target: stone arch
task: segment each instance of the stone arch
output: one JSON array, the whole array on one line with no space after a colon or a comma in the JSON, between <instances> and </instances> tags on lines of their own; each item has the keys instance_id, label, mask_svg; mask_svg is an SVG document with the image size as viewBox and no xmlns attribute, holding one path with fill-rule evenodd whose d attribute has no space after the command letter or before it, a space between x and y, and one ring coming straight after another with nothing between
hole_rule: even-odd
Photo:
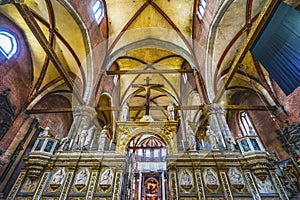
<instances>
[{"instance_id":1,"label":"stone arch","mask_svg":"<svg viewBox=\"0 0 300 200\"><path fill-rule=\"evenodd\" d=\"M214 19L212 20L210 28L208 33L207 40L206 56L205 61L205 74L204 76L205 82L207 89L207 94L210 101L213 101L214 95L215 97L214 84L214 75L216 67L214 65L213 67L213 62L212 60L214 48L214 43L218 33L218 28L221 21L224 16L224 15L230 6L232 4L233 0L228 0L223 3L220 7L220 8L215 15Z\"/></svg>"},{"instance_id":2,"label":"stone arch","mask_svg":"<svg viewBox=\"0 0 300 200\"><path fill-rule=\"evenodd\" d=\"M86 55L85 63L82 63L82 65L86 65L86 72L85 74L87 82L86 81L84 90L85 92L83 96L83 100L87 102L90 97L91 99L93 88L94 73L93 54L93 47L92 42L90 37L89 28L86 23L84 19L80 16L78 12L74 7L70 1L64 0L58 0L58 1L70 14L79 26L80 31L81 30L83 42L85 47Z\"/></svg>"},{"instance_id":3,"label":"stone arch","mask_svg":"<svg viewBox=\"0 0 300 200\"><path fill-rule=\"evenodd\" d=\"M174 142L171 138L167 136L161 128L157 128L148 126L140 128L137 128L132 131L128 133L128 135L120 145L119 144L116 151L123 154L126 152L126 148L129 145L130 141L139 135L146 133L144 132L157 136L162 139L163 142L165 143L168 150L169 154L173 154L177 152L177 149L176 142Z\"/></svg>"},{"instance_id":4,"label":"stone arch","mask_svg":"<svg viewBox=\"0 0 300 200\"><path fill-rule=\"evenodd\" d=\"M158 47L175 53L183 57L190 65L193 69L198 70L199 70L191 54L183 48L177 45L170 42L158 39L152 38L148 38L143 40L134 42L123 47L117 50L107 58L104 70L109 70L109 69L113 62L123 55L124 52L126 52L142 47Z\"/></svg>"}]
</instances>

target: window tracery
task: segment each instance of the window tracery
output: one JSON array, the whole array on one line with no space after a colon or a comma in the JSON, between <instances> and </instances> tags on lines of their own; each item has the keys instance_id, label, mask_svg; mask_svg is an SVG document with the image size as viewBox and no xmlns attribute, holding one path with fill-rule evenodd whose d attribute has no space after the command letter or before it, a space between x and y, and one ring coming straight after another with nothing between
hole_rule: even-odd
<instances>
[{"instance_id":1,"label":"window tracery","mask_svg":"<svg viewBox=\"0 0 300 200\"><path fill-rule=\"evenodd\" d=\"M5 30L0 30L0 52L8 59L9 59L14 56L17 52L18 48L17 41L16 37L12 34Z\"/></svg>"},{"instance_id":2,"label":"window tracery","mask_svg":"<svg viewBox=\"0 0 300 200\"><path fill-rule=\"evenodd\" d=\"M241 112L240 115L240 123L242 131L244 136L255 135L257 135L254 129L254 127L249 117L247 112Z\"/></svg>"},{"instance_id":3,"label":"window tracery","mask_svg":"<svg viewBox=\"0 0 300 200\"><path fill-rule=\"evenodd\" d=\"M200 0L198 6L198 15L201 20L202 20L205 13L206 3L206 1L204 0Z\"/></svg>"},{"instance_id":4,"label":"window tracery","mask_svg":"<svg viewBox=\"0 0 300 200\"><path fill-rule=\"evenodd\" d=\"M103 2L98 0L99 1L96 1L92 8L93 12L93 14L97 23L97 24L101 24L100 23L104 15L103 8Z\"/></svg>"}]
</instances>

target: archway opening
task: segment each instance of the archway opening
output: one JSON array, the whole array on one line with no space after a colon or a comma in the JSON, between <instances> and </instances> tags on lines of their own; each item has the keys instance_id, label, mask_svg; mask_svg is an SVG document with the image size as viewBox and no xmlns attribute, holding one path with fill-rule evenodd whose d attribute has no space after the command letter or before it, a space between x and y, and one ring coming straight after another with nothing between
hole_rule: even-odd
<instances>
[{"instance_id":1,"label":"archway opening","mask_svg":"<svg viewBox=\"0 0 300 200\"><path fill-rule=\"evenodd\" d=\"M166 188L165 184L166 170L166 160L168 153L167 145L164 140L154 133L142 133L131 139L127 147L128 151L128 155L130 159L129 170L129 179L134 181L129 181L133 189L130 195L132 199L164 199Z\"/></svg>"}]
</instances>

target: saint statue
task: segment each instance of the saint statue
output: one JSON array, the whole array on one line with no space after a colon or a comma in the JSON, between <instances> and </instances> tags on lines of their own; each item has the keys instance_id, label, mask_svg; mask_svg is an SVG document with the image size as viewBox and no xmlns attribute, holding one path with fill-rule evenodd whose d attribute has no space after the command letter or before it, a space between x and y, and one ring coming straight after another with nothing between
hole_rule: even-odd
<instances>
[{"instance_id":1,"label":"saint statue","mask_svg":"<svg viewBox=\"0 0 300 200\"><path fill-rule=\"evenodd\" d=\"M61 169L55 173L51 182L51 184L61 184L62 181L65 175L64 171L62 170L64 169Z\"/></svg>"},{"instance_id":2,"label":"saint statue","mask_svg":"<svg viewBox=\"0 0 300 200\"><path fill-rule=\"evenodd\" d=\"M101 131L100 134L99 142L98 146L98 150L100 151L104 151L105 143L108 133L108 127L105 125Z\"/></svg>"},{"instance_id":3,"label":"saint statue","mask_svg":"<svg viewBox=\"0 0 300 200\"><path fill-rule=\"evenodd\" d=\"M243 184L243 180L241 175L236 169L232 168L230 169L229 169L228 173L229 179L232 185L233 184Z\"/></svg>"},{"instance_id":4,"label":"saint statue","mask_svg":"<svg viewBox=\"0 0 300 200\"><path fill-rule=\"evenodd\" d=\"M206 183L209 185L218 185L218 181L215 174L209 169L207 169L207 172L205 177L206 179Z\"/></svg>"},{"instance_id":5,"label":"saint statue","mask_svg":"<svg viewBox=\"0 0 300 200\"><path fill-rule=\"evenodd\" d=\"M112 174L112 173L110 169L106 169L103 173L101 177L100 184L105 185L111 185L112 183L112 177L113 179Z\"/></svg>"},{"instance_id":6,"label":"saint statue","mask_svg":"<svg viewBox=\"0 0 300 200\"><path fill-rule=\"evenodd\" d=\"M50 128L48 126L46 127L45 128L39 135L39 136L43 136L47 137L51 136L49 134L49 130Z\"/></svg>"},{"instance_id":7,"label":"saint statue","mask_svg":"<svg viewBox=\"0 0 300 200\"><path fill-rule=\"evenodd\" d=\"M125 103L122 108L120 115L120 121L127 121L129 108L127 103Z\"/></svg>"},{"instance_id":8,"label":"saint statue","mask_svg":"<svg viewBox=\"0 0 300 200\"><path fill-rule=\"evenodd\" d=\"M77 175L76 179L75 184L81 184L86 185L86 182L88 177L88 173L86 169L84 169Z\"/></svg>"},{"instance_id":9,"label":"saint statue","mask_svg":"<svg viewBox=\"0 0 300 200\"><path fill-rule=\"evenodd\" d=\"M189 124L187 124L187 133L189 145L189 148L192 150L196 150L196 140L194 132Z\"/></svg>"},{"instance_id":10,"label":"saint statue","mask_svg":"<svg viewBox=\"0 0 300 200\"><path fill-rule=\"evenodd\" d=\"M209 142L211 146L211 149L218 149L217 145L218 143L217 139L217 135L215 133L211 128L210 125L207 125L206 137Z\"/></svg>"},{"instance_id":11,"label":"saint statue","mask_svg":"<svg viewBox=\"0 0 300 200\"><path fill-rule=\"evenodd\" d=\"M82 130L79 136L78 145L78 146L82 151L84 148L84 147L87 135L88 135L88 129L87 125L84 125Z\"/></svg>"},{"instance_id":12,"label":"saint statue","mask_svg":"<svg viewBox=\"0 0 300 200\"><path fill-rule=\"evenodd\" d=\"M192 179L190 174L184 169L181 175L180 180L180 185L192 185Z\"/></svg>"},{"instance_id":13,"label":"saint statue","mask_svg":"<svg viewBox=\"0 0 300 200\"><path fill-rule=\"evenodd\" d=\"M171 121L175 119L174 112L174 107L172 103L170 103L167 108L168 114L168 120L170 120Z\"/></svg>"}]
</instances>

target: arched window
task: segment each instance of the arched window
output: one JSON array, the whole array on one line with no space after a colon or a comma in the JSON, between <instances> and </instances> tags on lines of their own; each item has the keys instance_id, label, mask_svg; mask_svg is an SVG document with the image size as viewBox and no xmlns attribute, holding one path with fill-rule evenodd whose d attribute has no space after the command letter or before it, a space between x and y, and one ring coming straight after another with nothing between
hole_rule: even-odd
<instances>
[{"instance_id":1,"label":"arched window","mask_svg":"<svg viewBox=\"0 0 300 200\"><path fill-rule=\"evenodd\" d=\"M98 25L99 24L100 24L101 21L104 15L103 8L103 4L102 0L98 1L100 0L97 0L93 6L93 8L92 6L93 14Z\"/></svg>"},{"instance_id":2,"label":"arched window","mask_svg":"<svg viewBox=\"0 0 300 200\"><path fill-rule=\"evenodd\" d=\"M17 49L18 49L16 37L7 31L4 30L0 30L0 52L8 59L9 59L17 53Z\"/></svg>"},{"instance_id":3,"label":"arched window","mask_svg":"<svg viewBox=\"0 0 300 200\"><path fill-rule=\"evenodd\" d=\"M205 12L206 5L206 1L204 0L199 0L198 9L198 15L201 20L202 20Z\"/></svg>"},{"instance_id":4,"label":"arched window","mask_svg":"<svg viewBox=\"0 0 300 200\"><path fill-rule=\"evenodd\" d=\"M243 133L245 136L248 135L257 135L254 129L254 127L247 113L248 112L241 112L240 115L240 122Z\"/></svg>"}]
</instances>

